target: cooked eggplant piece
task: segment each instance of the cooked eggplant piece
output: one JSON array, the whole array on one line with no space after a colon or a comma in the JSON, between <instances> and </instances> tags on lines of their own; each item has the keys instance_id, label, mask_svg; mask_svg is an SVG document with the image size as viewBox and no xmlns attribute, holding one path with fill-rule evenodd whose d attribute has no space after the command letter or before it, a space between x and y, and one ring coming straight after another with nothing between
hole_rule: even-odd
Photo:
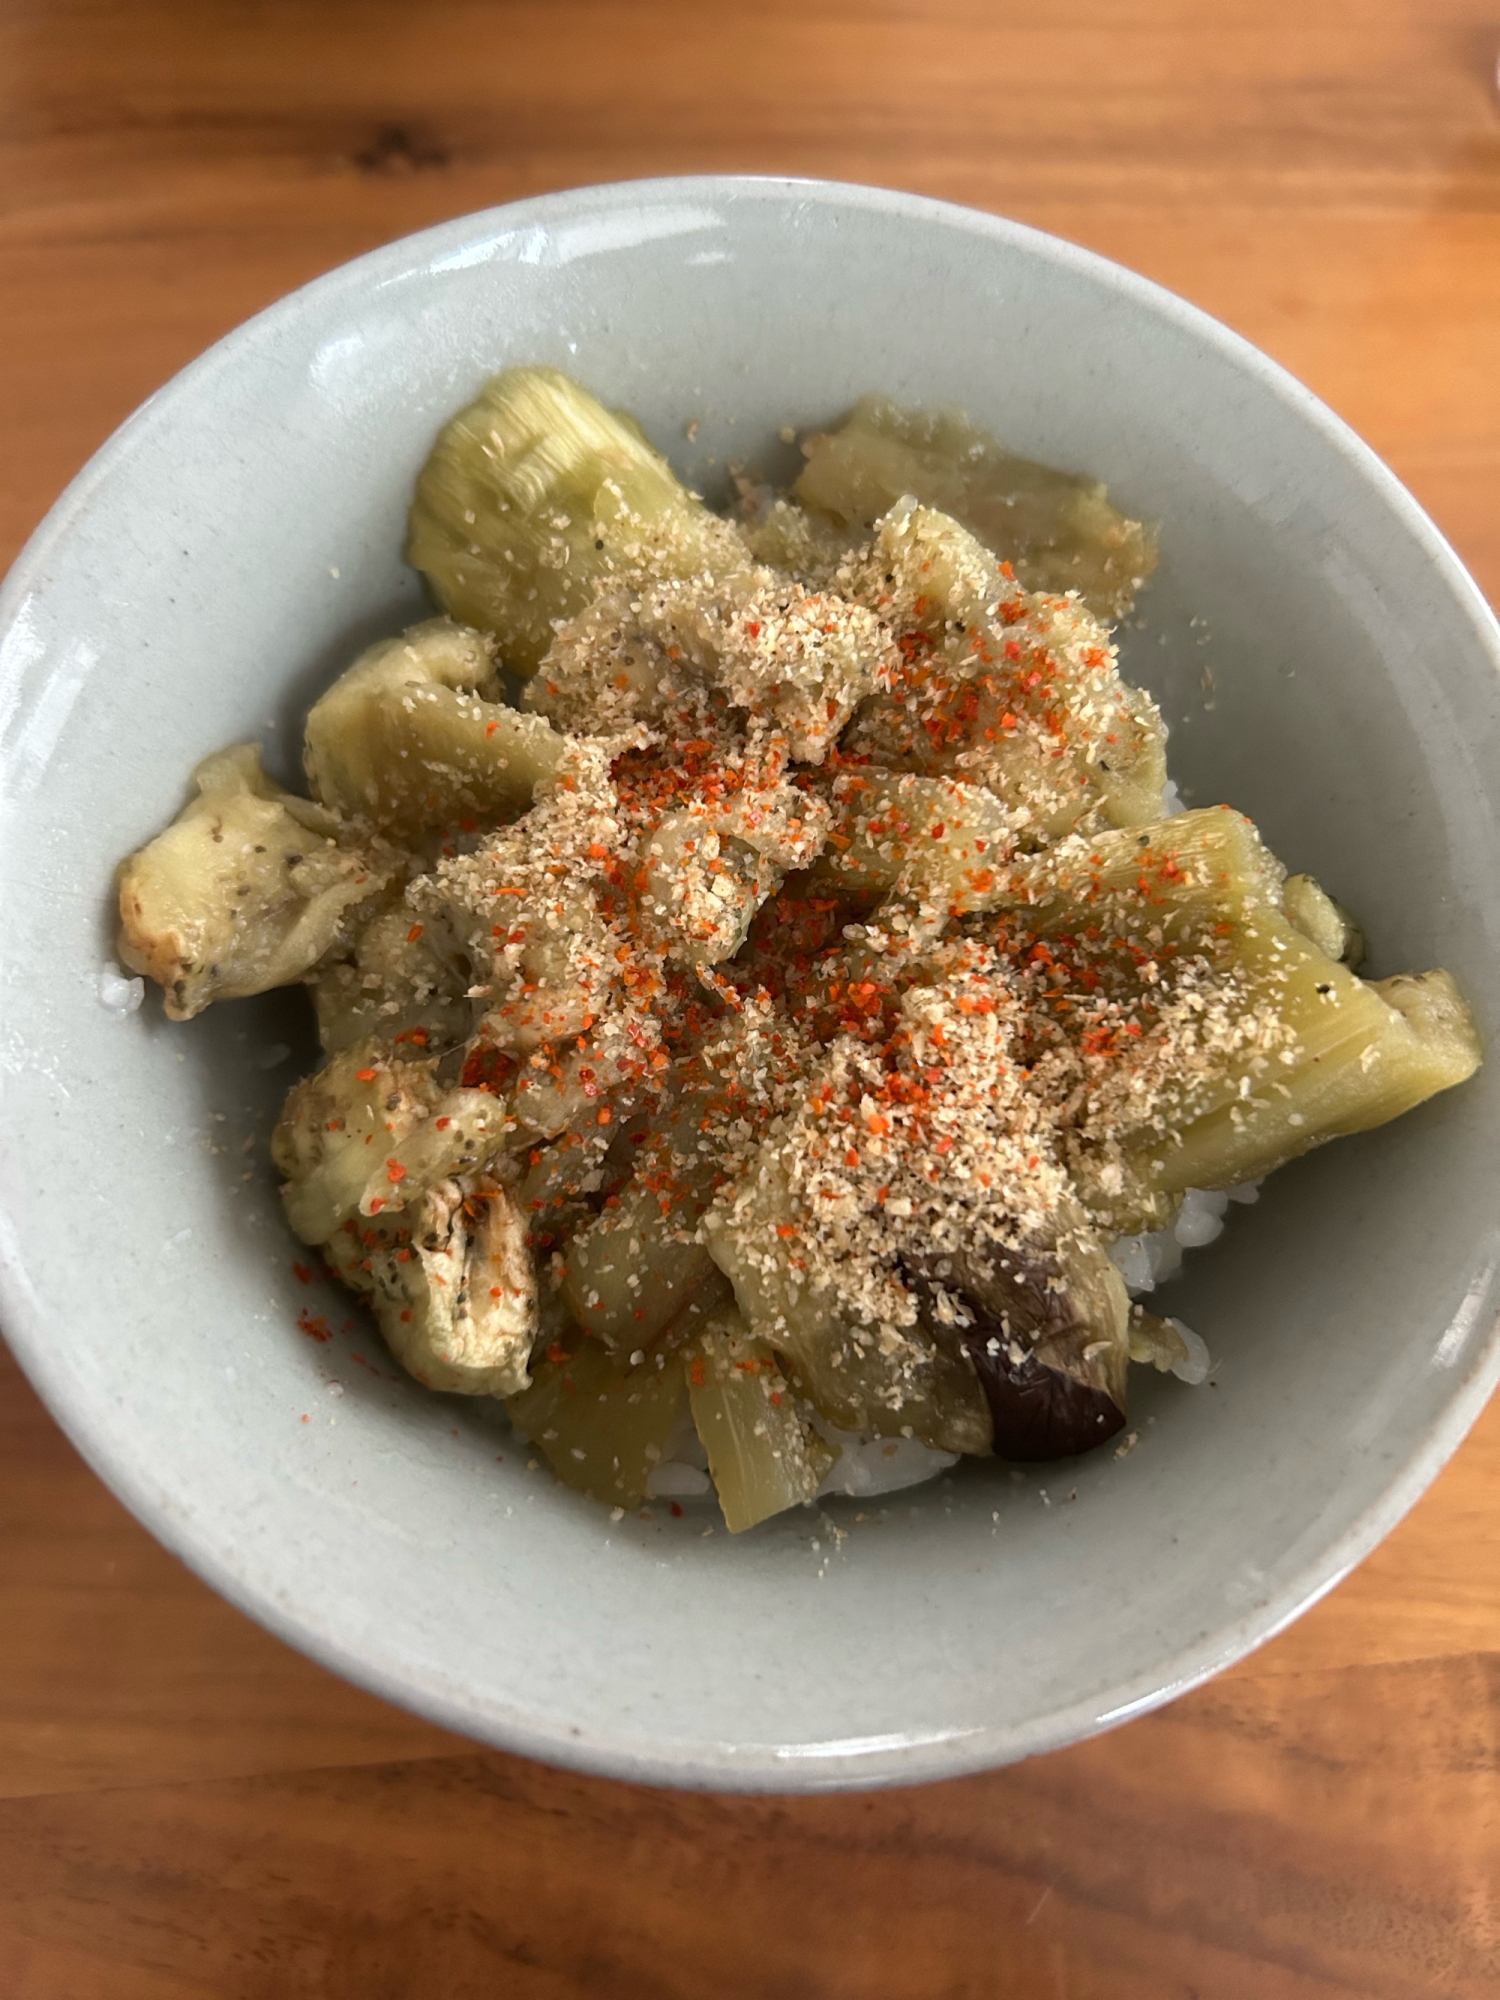
<instances>
[{"instance_id":1,"label":"cooked eggplant piece","mask_svg":"<svg viewBox=\"0 0 1500 2000\"><path fill-rule=\"evenodd\" d=\"M865 537L862 525L841 525L824 512L808 509L782 498L775 499L761 517L746 524L746 542L757 560L806 581L824 582L830 579L843 561Z\"/></svg>"},{"instance_id":2,"label":"cooked eggplant piece","mask_svg":"<svg viewBox=\"0 0 1500 2000\"><path fill-rule=\"evenodd\" d=\"M402 1366L426 1387L451 1393L510 1397L529 1386L528 1362L539 1326L538 1288L522 1217L503 1188L483 1176L463 1187L456 1181L442 1181L406 1209L377 1219L349 1216L324 1247L326 1259L352 1289L369 1299L389 1348Z\"/></svg>"},{"instance_id":3,"label":"cooked eggplant piece","mask_svg":"<svg viewBox=\"0 0 1500 2000\"><path fill-rule=\"evenodd\" d=\"M692 1415L730 1533L739 1533L784 1510L813 1499L836 1453L800 1415L789 1384L768 1344L754 1340L740 1312L731 1304L712 1315L684 1357Z\"/></svg>"},{"instance_id":4,"label":"cooked eggplant piece","mask_svg":"<svg viewBox=\"0 0 1500 2000\"><path fill-rule=\"evenodd\" d=\"M198 794L167 830L124 862L119 876L120 961L132 971L146 974L161 984L168 1018L188 1020L216 1001L252 995L301 980L340 939L347 913L382 890L394 871L395 857L352 842L333 813L282 790L262 770L258 745L242 744L208 757L194 772Z\"/></svg>"},{"instance_id":5,"label":"cooked eggplant piece","mask_svg":"<svg viewBox=\"0 0 1500 2000\"><path fill-rule=\"evenodd\" d=\"M1000 558L1011 562L1024 588L1057 593L1076 590L1095 615L1110 620L1123 616L1157 564L1155 531L1118 513L1101 482L1056 470L1012 453L959 412L904 411L881 396L865 397L835 432L809 437L802 446L809 460L792 492L795 499L844 525L870 527L905 494L955 517Z\"/></svg>"},{"instance_id":6,"label":"cooked eggplant piece","mask_svg":"<svg viewBox=\"0 0 1500 2000\"><path fill-rule=\"evenodd\" d=\"M373 644L314 706L307 719L304 760L311 791L324 804L346 815L363 817L400 838L415 840L429 830L513 819L530 805L537 782L555 775L565 742L542 717L522 714L503 700L486 636L440 617L410 627L400 637Z\"/></svg>"},{"instance_id":7,"label":"cooked eggplant piece","mask_svg":"<svg viewBox=\"0 0 1500 2000\"><path fill-rule=\"evenodd\" d=\"M959 1252L914 1263L908 1271L934 1325L955 1329L983 1390L993 1423L995 1454L1019 1461L1046 1461L1087 1451L1116 1433L1125 1424L1129 1302L1123 1282L1077 1209L1070 1205L1061 1219L1069 1226L1053 1244L1011 1248L971 1243Z\"/></svg>"},{"instance_id":8,"label":"cooked eggplant piece","mask_svg":"<svg viewBox=\"0 0 1500 2000\"><path fill-rule=\"evenodd\" d=\"M546 715L561 728L608 735L640 721L678 739L701 737L701 727L686 720L739 711L783 733L789 755L798 762L821 762L859 700L873 690L891 645L875 608L838 588L812 589L784 573L754 562L744 545L728 551L714 572L644 579L630 572L601 584L581 613L559 624L544 665L523 691L523 705Z\"/></svg>"},{"instance_id":9,"label":"cooked eggplant piece","mask_svg":"<svg viewBox=\"0 0 1500 2000\"><path fill-rule=\"evenodd\" d=\"M424 1122L441 1095L430 1059L398 1059L386 1046L371 1040L341 1052L318 1073L299 1082L289 1094L271 1141L272 1160L284 1178L283 1199L290 1224L305 1243L323 1244L360 1209L362 1198L393 1148ZM392 1208L399 1207L398 1183L388 1183Z\"/></svg>"},{"instance_id":10,"label":"cooked eggplant piece","mask_svg":"<svg viewBox=\"0 0 1500 2000\"><path fill-rule=\"evenodd\" d=\"M1074 1170L1098 1214L1121 1233L1160 1225L1162 1205L1192 1188L1227 1188L1255 1179L1329 1138L1377 1126L1472 1075L1482 1057L1472 1017L1447 974L1438 972L1367 984L1318 949L1282 910L1282 871L1248 820L1225 807L1184 814L1147 831L1114 833L1060 846L1009 877L1011 947L1035 967L1034 939L1048 946L1039 976L1066 1012L1098 1072L1094 1087L1121 1095L1132 1076L1152 1079L1133 1118L1125 1097L1112 1117L1119 1157L1095 1154L1085 1128Z\"/></svg>"},{"instance_id":11,"label":"cooked eggplant piece","mask_svg":"<svg viewBox=\"0 0 1500 2000\"><path fill-rule=\"evenodd\" d=\"M1023 591L951 516L904 503L879 523L871 556L855 570L855 587L882 609L898 630L898 659L883 672L884 687L860 704L840 742L844 755L890 770L949 776L988 787L1013 815L1013 838L1028 846L1059 837L1080 824L1136 825L1158 817L1165 776L1164 727L1151 699L1122 681L1109 633L1085 607L1073 600Z\"/></svg>"},{"instance_id":12,"label":"cooked eggplant piece","mask_svg":"<svg viewBox=\"0 0 1500 2000\"><path fill-rule=\"evenodd\" d=\"M393 1206L405 1206L421 1198L441 1182L464 1178L487 1167L505 1146L511 1129L504 1104L488 1091L459 1087L438 1098L429 1112L400 1137L387 1133L388 1145L376 1145L377 1158L360 1200L360 1213L369 1216Z\"/></svg>"},{"instance_id":13,"label":"cooked eggplant piece","mask_svg":"<svg viewBox=\"0 0 1500 2000\"><path fill-rule=\"evenodd\" d=\"M628 1148L625 1173L600 1214L571 1240L562 1294L577 1324L612 1348L628 1350L647 1345L718 1279L717 1269L699 1234L699 1222L723 1171L713 1134L735 1115L739 1068L763 1059L750 1035L730 1030L720 1044L683 1064L676 1085L639 1117Z\"/></svg>"},{"instance_id":14,"label":"cooked eggplant piece","mask_svg":"<svg viewBox=\"0 0 1500 2000\"><path fill-rule=\"evenodd\" d=\"M684 811L670 813L642 839L631 905L641 933L671 956L689 964L712 964L733 955L743 942L757 910L780 884L781 872L745 841L717 833L707 816Z\"/></svg>"},{"instance_id":15,"label":"cooked eggplant piece","mask_svg":"<svg viewBox=\"0 0 1500 2000\"><path fill-rule=\"evenodd\" d=\"M628 1350L649 1343L674 1319L715 1270L712 1260L694 1236L701 1203L690 1197L663 1195L658 1191L659 1175L628 1183L611 1206L570 1241L563 1294L577 1323L609 1346Z\"/></svg>"},{"instance_id":16,"label":"cooked eggplant piece","mask_svg":"<svg viewBox=\"0 0 1500 2000\"><path fill-rule=\"evenodd\" d=\"M832 1293L805 1284L788 1247L797 1227L784 1175L773 1160L766 1160L733 1209L711 1208L702 1222L709 1251L734 1288L736 1301L754 1335L776 1351L793 1386L834 1428L879 1436L913 1436L936 1450L983 1455L992 1448L992 1426L977 1380L956 1339L934 1322L897 1328L860 1325L843 1312Z\"/></svg>"},{"instance_id":17,"label":"cooked eggplant piece","mask_svg":"<svg viewBox=\"0 0 1500 2000\"><path fill-rule=\"evenodd\" d=\"M551 1345L534 1367L532 1386L507 1401L507 1409L517 1428L538 1447L564 1484L605 1502L634 1508L646 1498L648 1481L686 1407L687 1385L678 1356L647 1354L640 1364L612 1355L601 1343L573 1331Z\"/></svg>"},{"instance_id":18,"label":"cooked eggplant piece","mask_svg":"<svg viewBox=\"0 0 1500 2000\"><path fill-rule=\"evenodd\" d=\"M1015 827L1011 815L990 788L949 778L922 777L908 772L854 769L837 773L828 789L837 817L811 877L837 886L840 895L877 896L892 891L936 895L944 906L960 910L981 899L994 879L995 864L1013 845Z\"/></svg>"},{"instance_id":19,"label":"cooked eggplant piece","mask_svg":"<svg viewBox=\"0 0 1500 2000\"><path fill-rule=\"evenodd\" d=\"M1309 874L1295 874L1287 877L1282 892L1283 907L1289 920L1325 954L1357 972L1366 955L1363 934L1348 912L1332 899Z\"/></svg>"},{"instance_id":20,"label":"cooked eggplant piece","mask_svg":"<svg viewBox=\"0 0 1500 2000\"><path fill-rule=\"evenodd\" d=\"M352 957L324 961L309 978L323 1048L330 1056L372 1036L419 1053L435 1053L463 1043L472 1031L475 1010L466 993L473 976L465 955L453 945L440 918L429 913L418 923L400 895L365 922L362 908L353 920L358 926Z\"/></svg>"},{"instance_id":21,"label":"cooked eggplant piece","mask_svg":"<svg viewBox=\"0 0 1500 2000\"><path fill-rule=\"evenodd\" d=\"M533 673L553 640L555 622L582 611L601 577L620 571L680 576L744 561L744 547L731 528L690 495L632 422L605 409L593 396L555 369L523 367L504 371L444 427L418 481L409 523L408 559L425 573L440 603L455 619L495 635L505 664L524 676Z\"/></svg>"}]
</instances>

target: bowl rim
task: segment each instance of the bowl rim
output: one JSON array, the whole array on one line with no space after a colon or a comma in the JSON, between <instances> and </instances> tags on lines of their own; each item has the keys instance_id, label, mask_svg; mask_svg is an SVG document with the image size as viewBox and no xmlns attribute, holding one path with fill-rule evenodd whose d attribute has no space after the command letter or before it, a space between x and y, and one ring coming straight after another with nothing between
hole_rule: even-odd
<instances>
[{"instance_id":1,"label":"bowl rim","mask_svg":"<svg viewBox=\"0 0 1500 2000\"><path fill-rule=\"evenodd\" d=\"M1072 1701L1019 1724L794 1746L724 1744L700 1751L643 1750L637 1737L614 1737L596 1724L568 1729L467 1699L449 1683L420 1679L350 1647L310 1609L297 1609L245 1577L199 1534L191 1517L163 1505L123 1433L75 1408L58 1355L34 1306L20 1246L0 1208L0 1327L23 1372L83 1459L154 1537L235 1608L322 1666L387 1701L480 1743L581 1773L686 1789L794 1793L926 1782L973 1773L1069 1745L1135 1718L1193 1689L1274 1636L1339 1583L1409 1511L1464 1439L1500 1379L1500 1319L1470 1347L1449 1399L1373 1503L1316 1550L1270 1598L1179 1647L1120 1687L1107 1706L1094 1697ZM812 177L710 174L645 178L555 190L461 215L393 240L312 279L232 329L150 395L86 462L29 537L0 588L0 651L25 598L98 489L148 426L236 363L242 349L296 320L309 302L364 290L522 227L681 203L788 202L862 211L968 234L1067 269L1182 332L1254 378L1336 450L1421 548L1459 609L1466 612L1500 676L1500 623L1454 550L1404 485L1350 426L1278 363L1201 308L1099 253L1006 217L902 190Z\"/></svg>"}]
</instances>

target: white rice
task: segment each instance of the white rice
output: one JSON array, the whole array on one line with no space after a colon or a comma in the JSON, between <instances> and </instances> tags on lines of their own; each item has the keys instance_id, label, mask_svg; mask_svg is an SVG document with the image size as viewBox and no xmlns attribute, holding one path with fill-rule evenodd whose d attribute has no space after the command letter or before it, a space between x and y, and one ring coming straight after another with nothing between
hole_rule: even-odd
<instances>
[{"instance_id":1,"label":"white rice","mask_svg":"<svg viewBox=\"0 0 1500 2000\"><path fill-rule=\"evenodd\" d=\"M116 963L106 962L100 972L97 989L100 1002L110 1011L123 1016L133 1013L141 1007L144 996L144 978L127 976Z\"/></svg>"},{"instance_id":2,"label":"white rice","mask_svg":"<svg viewBox=\"0 0 1500 2000\"><path fill-rule=\"evenodd\" d=\"M958 1463L958 1455L931 1449L915 1438L879 1438L862 1441L857 1435L830 1430L826 1434L841 1450L819 1489L818 1496L875 1497L925 1482Z\"/></svg>"},{"instance_id":3,"label":"white rice","mask_svg":"<svg viewBox=\"0 0 1500 2000\"><path fill-rule=\"evenodd\" d=\"M1186 1358L1174 1361L1169 1371L1179 1379L1193 1386L1199 1386L1206 1380L1212 1365L1209 1350L1199 1335L1179 1318L1169 1318L1167 1322L1180 1336L1187 1350Z\"/></svg>"},{"instance_id":4,"label":"white rice","mask_svg":"<svg viewBox=\"0 0 1500 2000\"><path fill-rule=\"evenodd\" d=\"M1253 1181L1228 1191L1188 1190L1174 1223L1160 1231L1119 1238L1108 1252L1133 1298L1144 1296L1179 1273L1185 1250L1207 1246L1222 1233L1230 1202L1249 1205L1258 1199L1260 1181Z\"/></svg>"},{"instance_id":5,"label":"white rice","mask_svg":"<svg viewBox=\"0 0 1500 2000\"><path fill-rule=\"evenodd\" d=\"M663 1460L653 1470L647 1484L648 1497L655 1499L669 1498L700 1498L710 1493L712 1483L708 1471L678 1460Z\"/></svg>"}]
</instances>

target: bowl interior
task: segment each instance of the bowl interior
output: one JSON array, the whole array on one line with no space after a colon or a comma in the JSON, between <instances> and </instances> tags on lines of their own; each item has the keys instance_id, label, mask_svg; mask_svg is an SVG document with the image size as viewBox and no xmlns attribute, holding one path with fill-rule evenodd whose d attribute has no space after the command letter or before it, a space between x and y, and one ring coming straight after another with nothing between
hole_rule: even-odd
<instances>
[{"instance_id":1,"label":"bowl interior","mask_svg":"<svg viewBox=\"0 0 1500 2000\"><path fill-rule=\"evenodd\" d=\"M362 1312L296 1273L263 1143L283 1091L313 1050L302 995L273 995L170 1028L154 1000L127 1018L100 1003L112 867L178 809L192 763L223 743L255 736L290 777L307 704L361 644L424 611L401 554L404 504L438 424L500 364L547 360L634 411L682 471L714 497L735 460L787 477L780 427L824 424L871 387L926 406L956 402L1025 452L1102 475L1126 509L1160 519L1163 564L1125 638L1126 667L1168 711L1173 769L1191 802L1233 801L1364 921L1376 972L1447 964L1494 1031L1500 834L1485 778L1500 767L1495 628L1455 562L1396 483L1321 407L1235 338L1143 282L1028 230L912 198L797 183L676 182L558 196L444 226L339 271L244 327L153 400L70 488L9 582L0 639L4 1142L0 1240L7 1332L48 1401L101 1472L159 1534L256 1616L339 1669L460 1729L545 1757L663 1781L798 1787L942 1775L1058 1744L1150 1703L1244 1652L1335 1578L1410 1504L1474 1416L1495 1375L1497 1071L1390 1127L1294 1165L1168 1295L1216 1357L1210 1386L1137 1378L1133 1449L1021 1474L974 1463L930 1489L797 1515L733 1541L704 1509L616 1521L533 1470L493 1408L426 1394L398 1376Z\"/></svg>"}]
</instances>

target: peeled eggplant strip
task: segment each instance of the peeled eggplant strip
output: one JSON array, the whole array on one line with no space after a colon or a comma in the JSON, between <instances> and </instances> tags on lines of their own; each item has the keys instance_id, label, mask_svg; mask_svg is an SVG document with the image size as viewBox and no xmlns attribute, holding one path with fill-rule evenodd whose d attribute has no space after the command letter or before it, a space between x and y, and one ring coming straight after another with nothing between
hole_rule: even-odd
<instances>
[{"instance_id":1,"label":"peeled eggplant strip","mask_svg":"<svg viewBox=\"0 0 1500 2000\"><path fill-rule=\"evenodd\" d=\"M555 622L582 611L600 578L619 570L690 576L732 549L744 557L729 528L690 495L633 423L608 411L592 395L554 369L522 367L504 371L444 427L419 478L410 516L408 560L425 572L438 600L454 618L495 635L505 663L524 676L534 672L553 639Z\"/></svg>"},{"instance_id":2,"label":"peeled eggplant strip","mask_svg":"<svg viewBox=\"0 0 1500 2000\"><path fill-rule=\"evenodd\" d=\"M683 1358L692 1413L730 1533L739 1533L784 1510L812 1499L834 1457L833 1451L800 1416L789 1384L769 1346L752 1338L740 1312L731 1305L713 1316Z\"/></svg>"},{"instance_id":3,"label":"peeled eggplant strip","mask_svg":"<svg viewBox=\"0 0 1500 2000\"><path fill-rule=\"evenodd\" d=\"M1076 589L1096 615L1112 619L1124 615L1157 562L1155 532L1112 507L1102 482L1057 470L1012 453L960 413L902 410L881 396L865 397L838 430L806 440L807 465L793 488L794 498L844 524L870 525L906 493L957 518L1000 558L1010 560L1026 588L1058 592Z\"/></svg>"}]
</instances>

